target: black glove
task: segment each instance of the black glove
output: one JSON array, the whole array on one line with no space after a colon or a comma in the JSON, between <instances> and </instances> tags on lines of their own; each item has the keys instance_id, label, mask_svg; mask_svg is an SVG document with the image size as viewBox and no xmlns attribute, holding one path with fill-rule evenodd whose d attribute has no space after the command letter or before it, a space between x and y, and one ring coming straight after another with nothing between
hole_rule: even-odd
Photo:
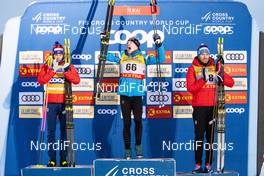
<instances>
[{"instance_id":1,"label":"black glove","mask_svg":"<svg viewBox=\"0 0 264 176\"><path fill-rule=\"evenodd\" d=\"M206 67L203 67L202 72L204 81L207 82L208 79L206 75Z\"/></svg>"},{"instance_id":2,"label":"black glove","mask_svg":"<svg viewBox=\"0 0 264 176\"><path fill-rule=\"evenodd\" d=\"M156 46L157 47L159 48L162 44L161 41L161 37L156 33L157 34L153 34L153 39Z\"/></svg>"}]
</instances>

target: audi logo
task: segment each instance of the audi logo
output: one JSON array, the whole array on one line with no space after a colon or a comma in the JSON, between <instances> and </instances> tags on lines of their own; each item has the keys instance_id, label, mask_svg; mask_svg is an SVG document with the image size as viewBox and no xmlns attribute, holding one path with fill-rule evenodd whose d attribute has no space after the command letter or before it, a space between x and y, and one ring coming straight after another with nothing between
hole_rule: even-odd
<instances>
[{"instance_id":1,"label":"audi logo","mask_svg":"<svg viewBox=\"0 0 264 176\"><path fill-rule=\"evenodd\" d=\"M25 102L36 102L40 101L41 98L40 95L23 95L21 98L22 101Z\"/></svg>"},{"instance_id":2,"label":"audi logo","mask_svg":"<svg viewBox=\"0 0 264 176\"><path fill-rule=\"evenodd\" d=\"M176 81L175 83L175 87L178 88L186 88L186 81Z\"/></svg>"},{"instance_id":3,"label":"audi logo","mask_svg":"<svg viewBox=\"0 0 264 176\"><path fill-rule=\"evenodd\" d=\"M169 96L167 95L150 95L149 99L151 103L152 102L161 102L159 101L167 102L169 100Z\"/></svg>"},{"instance_id":4,"label":"audi logo","mask_svg":"<svg viewBox=\"0 0 264 176\"><path fill-rule=\"evenodd\" d=\"M76 68L79 74L91 74L92 71L91 68Z\"/></svg>"},{"instance_id":5,"label":"audi logo","mask_svg":"<svg viewBox=\"0 0 264 176\"><path fill-rule=\"evenodd\" d=\"M244 60L245 59L245 55L242 53L228 53L228 55L227 53L225 57L226 59L227 60Z\"/></svg>"}]
</instances>

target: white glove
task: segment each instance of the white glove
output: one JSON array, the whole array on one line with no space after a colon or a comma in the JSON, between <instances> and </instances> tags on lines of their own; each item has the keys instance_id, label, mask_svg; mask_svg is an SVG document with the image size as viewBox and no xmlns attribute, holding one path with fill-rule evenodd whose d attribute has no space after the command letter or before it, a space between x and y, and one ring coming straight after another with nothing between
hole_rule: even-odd
<instances>
[{"instance_id":1,"label":"white glove","mask_svg":"<svg viewBox=\"0 0 264 176\"><path fill-rule=\"evenodd\" d=\"M53 61L52 68L56 73L59 69L59 66L57 61L55 59Z\"/></svg>"}]
</instances>

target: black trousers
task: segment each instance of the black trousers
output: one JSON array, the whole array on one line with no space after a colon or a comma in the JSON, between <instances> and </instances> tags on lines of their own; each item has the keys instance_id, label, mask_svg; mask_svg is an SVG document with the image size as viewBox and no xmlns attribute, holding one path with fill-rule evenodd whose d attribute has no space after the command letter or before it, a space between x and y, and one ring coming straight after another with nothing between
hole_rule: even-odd
<instances>
[{"instance_id":1,"label":"black trousers","mask_svg":"<svg viewBox=\"0 0 264 176\"><path fill-rule=\"evenodd\" d=\"M195 131L195 143L194 147L195 153L195 160L196 164L198 163L202 164L202 160L203 150L204 148L206 151L206 157L205 162L208 163L212 164L213 156L213 149L211 144L214 142L214 137L213 124L210 125L209 123L213 118L213 112L214 107L210 106L210 107L199 106L201 107L193 107L193 119ZM204 146L204 133L206 136L206 143Z\"/></svg>"},{"instance_id":2,"label":"black trousers","mask_svg":"<svg viewBox=\"0 0 264 176\"><path fill-rule=\"evenodd\" d=\"M130 126L131 128L131 112L133 112L134 118L135 127L135 131L136 145L140 145L141 144L142 132L142 117L143 107L142 96L136 96L130 97L121 95L121 108L123 119L124 128L123 129L123 135L125 147L125 149L130 149L131 141Z\"/></svg>"}]
</instances>

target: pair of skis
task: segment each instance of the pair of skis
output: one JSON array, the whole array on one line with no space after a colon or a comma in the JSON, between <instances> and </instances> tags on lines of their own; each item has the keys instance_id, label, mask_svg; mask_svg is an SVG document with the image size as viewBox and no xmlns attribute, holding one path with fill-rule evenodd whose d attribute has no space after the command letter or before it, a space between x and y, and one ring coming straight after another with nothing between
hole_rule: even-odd
<instances>
[{"instance_id":1,"label":"pair of skis","mask_svg":"<svg viewBox=\"0 0 264 176\"><path fill-rule=\"evenodd\" d=\"M208 125L212 125L211 144L213 143L215 130L215 125L217 129L217 172L220 173L224 173L225 150L225 97L224 82L223 84L224 78L224 67L223 50L224 38L220 37L218 38L217 49L218 53L217 56L216 69L216 73L222 78L221 82L219 79L217 84L216 85L215 96L216 104L214 107L213 116L213 120ZM213 154L211 149L210 152L209 159L211 162Z\"/></svg>"},{"instance_id":2,"label":"pair of skis","mask_svg":"<svg viewBox=\"0 0 264 176\"><path fill-rule=\"evenodd\" d=\"M69 147L67 147L68 162L68 166L71 167L75 167L75 154L73 148L72 150L72 145L74 142L74 128L73 115L72 94L72 87L71 82L69 82L66 78L64 83L65 91L65 111L62 113L65 113L66 117L66 125L67 137L67 141L69 141ZM40 143L43 143L44 139L44 135L46 127L47 110L48 100L48 91L49 83L47 83L45 89L44 98L43 115L41 125L40 139ZM70 44L70 39L64 39L64 55L65 63L71 63ZM51 55L47 58L46 64L51 67L53 59ZM39 161L37 162L41 163L42 161L42 153L40 149L39 154Z\"/></svg>"},{"instance_id":3,"label":"pair of skis","mask_svg":"<svg viewBox=\"0 0 264 176\"><path fill-rule=\"evenodd\" d=\"M97 93L96 98L100 98L100 95L102 91L102 82L105 68L105 64L109 45L110 34L112 21L113 14L114 8L115 0L108 0L108 4L104 29L104 30L101 34L101 43L100 41L101 46L99 62L97 70L96 83L96 90L95 92ZM159 90L158 88L159 96L159 101L160 107L164 107L163 96L161 90L161 85L159 84L162 84L161 79L161 70L160 63L159 58L158 60L159 54L158 48L155 44L156 58L158 84ZM158 34L157 33L156 20L157 8L157 4L156 0L150 0L150 8L152 16L153 23L154 35Z\"/></svg>"},{"instance_id":4,"label":"pair of skis","mask_svg":"<svg viewBox=\"0 0 264 176\"><path fill-rule=\"evenodd\" d=\"M71 167L75 167L75 153L72 147L72 146L74 142L74 130L73 113L72 94L72 84L66 78L64 84L65 88L65 104L66 122L67 140L70 143L68 148L67 146L67 148L68 158L67 156L68 162L68 166ZM64 39L64 53L65 63L67 63L71 64L70 42L70 39Z\"/></svg>"}]
</instances>

